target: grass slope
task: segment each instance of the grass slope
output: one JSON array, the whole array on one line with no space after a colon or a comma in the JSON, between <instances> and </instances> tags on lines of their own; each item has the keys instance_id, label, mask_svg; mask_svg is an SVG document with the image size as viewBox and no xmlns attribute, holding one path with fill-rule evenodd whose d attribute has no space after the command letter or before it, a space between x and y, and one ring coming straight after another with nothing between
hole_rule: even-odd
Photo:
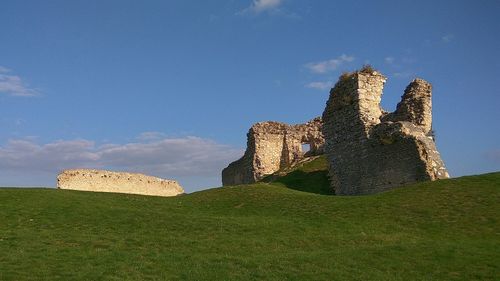
<instances>
[{"instance_id":1,"label":"grass slope","mask_svg":"<svg viewBox=\"0 0 500 281\"><path fill-rule=\"evenodd\" d=\"M0 189L0 280L263 280L498 280L500 273L500 173L418 184L372 196L346 197L328 196L289 189L281 182L213 189L173 198L167 198L43 189Z\"/></svg>"},{"instance_id":2,"label":"grass slope","mask_svg":"<svg viewBox=\"0 0 500 281\"><path fill-rule=\"evenodd\" d=\"M285 187L296 190L325 195L332 195L334 194L329 182L328 177L327 161L325 155L318 157L313 157L312 159L295 166L284 171L279 171L273 175L267 177L263 179L263 182L279 184Z\"/></svg>"}]
</instances>

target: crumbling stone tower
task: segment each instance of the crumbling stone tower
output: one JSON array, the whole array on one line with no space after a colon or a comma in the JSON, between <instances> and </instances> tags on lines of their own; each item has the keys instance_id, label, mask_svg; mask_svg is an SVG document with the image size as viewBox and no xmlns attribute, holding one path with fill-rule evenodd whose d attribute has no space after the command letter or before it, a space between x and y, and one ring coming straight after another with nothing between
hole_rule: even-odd
<instances>
[{"instance_id":1,"label":"crumbling stone tower","mask_svg":"<svg viewBox=\"0 0 500 281\"><path fill-rule=\"evenodd\" d=\"M304 124L292 125L272 121L256 123L250 129L247 135L247 148L242 158L232 163L222 171L222 181L224 186L228 185L232 185L253 183L285 167L288 167L304 157L322 154L323 150L324 139L321 131L322 127L322 123L321 118L316 118ZM306 152L301 148L304 143L310 145L310 150Z\"/></svg>"},{"instance_id":2,"label":"crumbling stone tower","mask_svg":"<svg viewBox=\"0 0 500 281\"><path fill-rule=\"evenodd\" d=\"M381 109L380 104L383 87L387 79L381 74L368 67L360 71L342 75L330 93L323 116L323 132L325 139L325 151L330 167L329 175L332 187L337 195L353 195L377 193L394 187L413 182L445 178L449 176L436 148L432 134L431 95L431 84L421 79L416 79L407 87L395 112L387 113Z\"/></svg>"}]
</instances>

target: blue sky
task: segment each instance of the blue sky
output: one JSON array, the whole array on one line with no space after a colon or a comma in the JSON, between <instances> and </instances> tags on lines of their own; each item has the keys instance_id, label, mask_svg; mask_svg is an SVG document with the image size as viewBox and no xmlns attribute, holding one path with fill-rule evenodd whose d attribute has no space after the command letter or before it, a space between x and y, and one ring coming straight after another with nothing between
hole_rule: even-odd
<instances>
[{"instance_id":1,"label":"blue sky","mask_svg":"<svg viewBox=\"0 0 500 281\"><path fill-rule=\"evenodd\" d=\"M498 54L500 47L500 1L356 1L240 0L196 1L182 0L160 1L91 0L81 1L13 1L3 0L0 9L0 186L54 186L57 173L63 168L92 167L140 172L178 180L188 192L220 185L220 169L241 156L246 144L246 132L253 123L268 120L299 124L322 114L330 87L343 71L353 71L368 62L388 77L382 104L386 110L393 110L407 84L417 76L433 83L434 126L437 136L437 144L452 177L500 170L500 60Z\"/></svg>"}]
</instances>

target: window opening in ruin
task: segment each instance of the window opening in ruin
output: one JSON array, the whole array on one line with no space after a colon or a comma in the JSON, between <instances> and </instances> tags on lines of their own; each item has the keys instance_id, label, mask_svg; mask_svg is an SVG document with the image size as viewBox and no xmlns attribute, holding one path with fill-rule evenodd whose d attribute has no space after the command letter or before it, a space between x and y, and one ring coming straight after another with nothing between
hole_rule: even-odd
<instances>
[{"instance_id":1,"label":"window opening in ruin","mask_svg":"<svg viewBox=\"0 0 500 281\"><path fill-rule=\"evenodd\" d=\"M300 146L302 146L302 153L305 154L311 150L311 147L309 143L304 143Z\"/></svg>"}]
</instances>

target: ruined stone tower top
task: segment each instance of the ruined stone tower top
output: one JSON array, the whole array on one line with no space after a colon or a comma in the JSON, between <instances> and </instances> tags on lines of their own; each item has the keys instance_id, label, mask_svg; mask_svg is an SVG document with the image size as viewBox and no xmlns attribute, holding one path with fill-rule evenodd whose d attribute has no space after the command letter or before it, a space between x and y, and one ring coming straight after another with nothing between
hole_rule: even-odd
<instances>
[{"instance_id":1,"label":"ruined stone tower top","mask_svg":"<svg viewBox=\"0 0 500 281\"><path fill-rule=\"evenodd\" d=\"M401 101L398 103L396 111L383 118L383 121L407 121L413 123L413 124L422 128L427 135L432 129L432 101L431 99L432 87L430 83L420 78L416 78L406 88Z\"/></svg>"},{"instance_id":2,"label":"ruined stone tower top","mask_svg":"<svg viewBox=\"0 0 500 281\"><path fill-rule=\"evenodd\" d=\"M347 127L356 128L357 133L361 134L365 137L369 137L370 128L380 123L380 117L384 114L380 106L382 91L387 78L377 71L368 68L352 73L346 73L341 76L330 92L330 98L327 103L327 108L331 109L330 113L335 112L340 115L344 116L343 120L348 121L348 124L339 124L342 130L337 130L339 135L344 135L343 130ZM360 135L355 137L362 137Z\"/></svg>"},{"instance_id":3,"label":"ruined stone tower top","mask_svg":"<svg viewBox=\"0 0 500 281\"><path fill-rule=\"evenodd\" d=\"M387 78L370 67L366 67L353 73L343 74L332 90L323 115L323 132L325 139L325 152L330 164L330 172L331 184L337 194L366 194L378 192L408 183L424 180L430 180L449 177L447 172L436 148L433 139L430 135L432 124L431 84L421 79L416 79L408 85L395 111L391 113L385 112L380 106L383 87Z\"/></svg>"}]
</instances>

